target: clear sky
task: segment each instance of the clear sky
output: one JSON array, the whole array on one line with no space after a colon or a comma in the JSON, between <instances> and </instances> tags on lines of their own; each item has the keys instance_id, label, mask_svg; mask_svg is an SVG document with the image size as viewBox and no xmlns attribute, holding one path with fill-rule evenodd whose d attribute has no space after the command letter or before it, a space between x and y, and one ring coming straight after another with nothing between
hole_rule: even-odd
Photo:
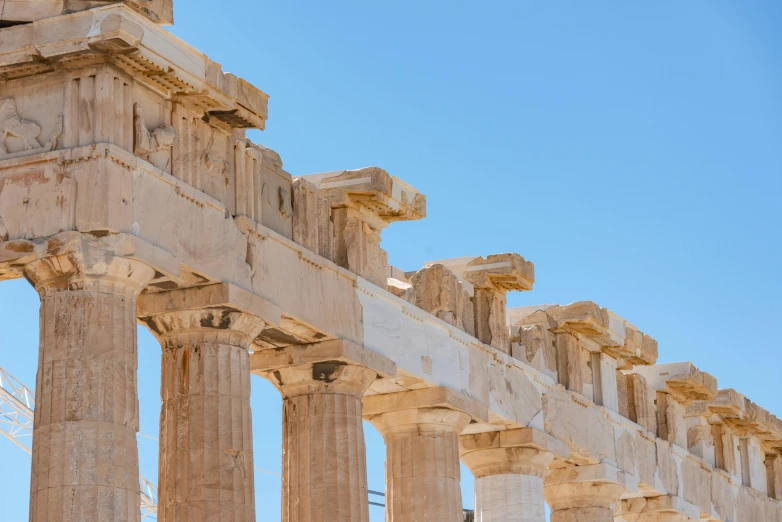
<instances>
[{"instance_id":1,"label":"clear sky","mask_svg":"<svg viewBox=\"0 0 782 522\"><path fill-rule=\"evenodd\" d=\"M292 175L378 165L427 194L429 217L419 222L392 225L382 236L392 264L410 271L433 259L514 251L535 262L537 280L534 291L510 296L511 306L592 300L626 318L660 342L660 362L688 360L782 417L780 319L782 151L782 4L779 0L543 1L356 1L178 0L174 33L271 95L268 130L251 138L279 152ZM0 364L34 387L37 352L37 297L24 280L0 284ZM281 409L278 393L262 379L253 378L256 467L280 471ZM0 440L0 522L21 522L27 519L30 458L6 440ZM143 329L140 334L141 432L155 437L158 432L160 351L156 341ZM279 520L279 477L257 472L258 520ZM367 426L369 487L383 490L384 445L376 431ZM156 480L156 443L140 438L142 473ZM473 506L469 473L464 480L465 506ZM373 522L383 521L382 509L372 508Z\"/></svg>"}]
</instances>

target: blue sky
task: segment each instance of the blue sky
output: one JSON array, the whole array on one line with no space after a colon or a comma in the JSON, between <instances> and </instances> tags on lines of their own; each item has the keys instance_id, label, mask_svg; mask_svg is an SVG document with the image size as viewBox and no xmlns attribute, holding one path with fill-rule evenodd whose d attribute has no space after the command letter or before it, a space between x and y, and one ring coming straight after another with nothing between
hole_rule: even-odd
<instances>
[{"instance_id":1,"label":"blue sky","mask_svg":"<svg viewBox=\"0 0 782 522\"><path fill-rule=\"evenodd\" d=\"M292 175L378 165L427 194L429 217L420 222L396 224L384 232L383 243L393 264L409 271L432 259L513 251L536 263L537 281L534 291L510 296L510 304L565 303L588 298L618 313L660 341L660 362L689 360L781 417L779 328L782 259L780 194L782 190L782 45L778 29L782 8L779 0L703 0L643 2L594 1L394 2L271 2L263 0L205 0L178 1L174 33L271 95L268 130L251 138L278 151ZM34 387L37 352L37 297L24 280L0 284L0 364ZM280 399L271 386L253 378L256 467L280 471ZM30 458L7 441L0 440L4 473L0 474L1 521L26 521ZM156 436L159 410L159 346L146 331L139 333L142 432ZM279 478L256 473L258 520L279 520ZM369 487L383 489L384 446L376 431L367 427ZM142 472L154 480L157 466L155 443L140 439ZM470 476L464 480L465 506L472 506ZM374 508L373 522L382 521L382 509Z\"/></svg>"}]
</instances>

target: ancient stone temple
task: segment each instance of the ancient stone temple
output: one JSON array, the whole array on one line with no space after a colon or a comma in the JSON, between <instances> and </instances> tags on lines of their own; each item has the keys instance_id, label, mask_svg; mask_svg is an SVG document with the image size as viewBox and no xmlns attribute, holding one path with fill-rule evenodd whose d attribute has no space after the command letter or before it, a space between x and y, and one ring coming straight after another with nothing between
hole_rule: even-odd
<instances>
[{"instance_id":1,"label":"ancient stone temple","mask_svg":"<svg viewBox=\"0 0 782 522\"><path fill-rule=\"evenodd\" d=\"M162 359L159 521L255 521L250 374L270 380L279 390L283 407L283 522L367 522L368 509L363 420L371 422L385 438L388 522L460 522L460 461L475 474L475 520L543 522L547 503L554 522L681 522L685 521L782 522L782 422L735 390L719 390L716 379L688 363L656 365L657 342L624 319L592 302L507 309L507 292L533 290L534 265L515 253L434 261L411 273L389 266L381 242L382 230L397 221L422 219L427 199L403 181L376 167L291 177L276 153L245 138L247 129L264 129L268 96L171 35L159 25L173 22L172 0L0 0L0 280L25 277L40 294L40 341L30 504L31 522L131 521L139 519L136 322L148 327L160 341Z\"/></svg>"}]
</instances>

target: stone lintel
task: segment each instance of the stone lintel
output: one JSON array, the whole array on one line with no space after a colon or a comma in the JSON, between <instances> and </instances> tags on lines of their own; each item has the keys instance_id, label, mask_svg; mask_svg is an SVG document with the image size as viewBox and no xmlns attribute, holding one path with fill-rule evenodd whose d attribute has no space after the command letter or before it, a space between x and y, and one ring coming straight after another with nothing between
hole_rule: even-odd
<instances>
[{"instance_id":1,"label":"stone lintel","mask_svg":"<svg viewBox=\"0 0 782 522\"><path fill-rule=\"evenodd\" d=\"M772 414L732 389L720 389L715 400L704 403L709 411L717 415L719 420L756 436L764 442L766 447L777 448L782 448L782 421Z\"/></svg>"},{"instance_id":2,"label":"stone lintel","mask_svg":"<svg viewBox=\"0 0 782 522\"><path fill-rule=\"evenodd\" d=\"M435 408L449 409L466 413L476 422L488 422L488 406L449 388L443 387L436 387L378 395L365 396L363 400L363 415L368 419L384 413L412 409Z\"/></svg>"},{"instance_id":3,"label":"stone lintel","mask_svg":"<svg viewBox=\"0 0 782 522\"><path fill-rule=\"evenodd\" d=\"M266 348L255 351L250 358L250 369L253 374L266 374L286 368L293 367L313 366L321 363L334 362L366 367L374 371L381 377L387 378L395 376L397 371L396 363L387 358L349 341L340 339L316 343L292 345L280 348Z\"/></svg>"},{"instance_id":4,"label":"stone lintel","mask_svg":"<svg viewBox=\"0 0 782 522\"><path fill-rule=\"evenodd\" d=\"M352 207L365 210L377 215L386 224L396 221L423 219L426 214L426 197L415 189L398 178L390 176L387 172L377 167L367 167L356 170L348 170L306 175L302 177L316 185L320 196L327 200L332 208Z\"/></svg>"},{"instance_id":5,"label":"stone lintel","mask_svg":"<svg viewBox=\"0 0 782 522\"><path fill-rule=\"evenodd\" d=\"M48 73L56 70L59 62L77 57L86 65L91 58L96 64L108 60L141 82L194 110L234 128L253 128L264 129L268 113L268 96L245 81L229 73L223 73L220 66L131 8L124 4L115 4L2 29L0 41L0 72L10 79Z\"/></svg>"},{"instance_id":6,"label":"stone lintel","mask_svg":"<svg viewBox=\"0 0 782 522\"><path fill-rule=\"evenodd\" d=\"M30 22L62 15L111 4L125 4L156 23L163 25L173 24L173 0L4 0L0 5L0 21L11 22Z\"/></svg>"},{"instance_id":7,"label":"stone lintel","mask_svg":"<svg viewBox=\"0 0 782 522\"><path fill-rule=\"evenodd\" d=\"M229 283L219 283L204 286L153 293L144 295L139 298L137 307L138 317L148 317L161 314L187 310L195 310L207 308L223 308L243 312L261 318L266 323L272 325L280 325L282 313L280 307L260 297Z\"/></svg>"},{"instance_id":8,"label":"stone lintel","mask_svg":"<svg viewBox=\"0 0 782 522\"><path fill-rule=\"evenodd\" d=\"M679 516L681 520L692 520L697 521L701 520L701 512L699 507L692 504L677 496L664 495L655 497L642 497L623 500L618 507L616 514L624 516L629 521L635 520L631 515L648 514L653 514Z\"/></svg>"},{"instance_id":9,"label":"stone lintel","mask_svg":"<svg viewBox=\"0 0 782 522\"><path fill-rule=\"evenodd\" d=\"M621 368L628 369L634 365L647 365L655 363L659 354L657 341L614 313L590 301L583 301L561 306L557 305L542 305L508 309L509 324L519 327L534 325L542 325L555 333L568 333L575 336L582 336L594 342L595 350L603 351L617 360L622 360Z\"/></svg>"},{"instance_id":10,"label":"stone lintel","mask_svg":"<svg viewBox=\"0 0 782 522\"><path fill-rule=\"evenodd\" d=\"M590 301L583 301L561 306L547 308L544 312L556 322L558 331L574 334L580 334L595 341L602 346L620 344L617 340L611 338L608 328L609 319L607 310Z\"/></svg>"},{"instance_id":11,"label":"stone lintel","mask_svg":"<svg viewBox=\"0 0 782 522\"><path fill-rule=\"evenodd\" d=\"M492 289L503 292L512 291L527 291L532 289L534 282L534 265L519 255L514 253L488 255L486 258L480 257L475 258L466 265L460 275L477 289Z\"/></svg>"},{"instance_id":12,"label":"stone lintel","mask_svg":"<svg viewBox=\"0 0 782 522\"><path fill-rule=\"evenodd\" d=\"M69 231L42 239L31 240L21 239L0 242L0 280L22 277L23 267L31 262L49 257L60 256L80 256L90 253L90 260L99 253L134 259L152 267L170 281L177 283L185 283L180 265L170 254L136 237L125 234L93 234L85 232Z\"/></svg>"},{"instance_id":13,"label":"stone lintel","mask_svg":"<svg viewBox=\"0 0 782 522\"><path fill-rule=\"evenodd\" d=\"M547 487L556 486L566 484L591 484L602 483L620 486L624 491L621 498L633 498L638 493L639 489L638 478L621 470L610 464L604 463L591 465L581 466L573 466L565 468L559 468L552 471L546 478L545 483Z\"/></svg>"},{"instance_id":14,"label":"stone lintel","mask_svg":"<svg viewBox=\"0 0 782 522\"><path fill-rule=\"evenodd\" d=\"M461 455L474 451L509 448L529 448L552 453L557 460L568 460L570 453L567 444L544 432L531 428L521 428L501 431L487 432L460 436L459 446Z\"/></svg>"},{"instance_id":15,"label":"stone lintel","mask_svg":"<svg viewBox=\"0 0 782 522\"><path fill-rule=\"evenodd\" d=\"M603 350L617 359L623 359L632 366L654 365L658 357L658 343L650 336L644 333L609 311L610 320L610 324L609 328L613 331L614 317L622 324L618 329L624 329L624 343L619 346L608 346Z\"/></svg>"},{"instance_id":16,"label":"stone lintel","mask_svg":"<svg viewBox=\"0 0 782 522\"><path fill-rule=\"evenodd\" d=\"M669 393L680 402L687 403L694 401L711 401L717 398L717 379L707 373L700 371L691 362L682 362L633 368L633 372L644 376L648 385L652 389Z\"/></svg>"}]
</instances>

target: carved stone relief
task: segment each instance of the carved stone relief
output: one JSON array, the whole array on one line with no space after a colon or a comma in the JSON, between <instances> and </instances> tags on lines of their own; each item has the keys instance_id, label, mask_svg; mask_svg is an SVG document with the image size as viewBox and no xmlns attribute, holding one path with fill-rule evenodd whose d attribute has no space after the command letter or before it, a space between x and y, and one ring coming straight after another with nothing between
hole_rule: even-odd
<instances>
[{"instance_id":1,"label":"carved stone relief","mask_svg":"<svg viewBox=\"0 0 782 522\"><path fill-rule=\"evenodd\" d=\"M428 312L442 320L468 333L474 333L473 322L473 312L470 295L462 286L457 277L445 266L441 264L435 264L420 270L412 276L411 283L414 288L416 306Z\"/></svg>"},{"instance_id":2,"label":"carved stone relief","mask_svg":"<svg viewBox=\"0 0 782 522\"><path fill-rule=\"evenodd\" d=\"M385 288L387 281L386 273L387 269L387 255L380 245L380 233L360 218L356 216L349 216L345 223L343 234L346 250L347 268L371 282Z\"/></svg>"},{"instance_id":3,"label":"carved stone relief","mask_svg":"<svg viewBox=\"0 0 782 522\"><path fill-rule=\"evenodd\" d=\"M168 170L171 160L171 150L176 143L178 138L176 130L172 125L163 125L152 131L149 130L146 125L142 106L137 103L134 106L134 151L136 155L148 161L161 170Z\"/></svg>"},{"instance_id":4,"label":"carved stone relief","mask_svg":"<svg viewBox=\"0 0 782 522\"><path fill-rule=\"evenodd\" d=\"M208 144L202 156L203 165L206 176L202 179L201 190L223 202L227 201L227 192L230 181L230 164L227 160L226 143L224 136L218 131L211 127Z\"/></svg>"},{"instance_id":5,"label":"carved stone relief","mask_svg":"<svg viewBox=\"0 0 782 522\"><path fill-rule=\"evenodd\" d=\"M279 187L279 208L281 216L285 219L287 219L292 216L293 212L292 201L291 196L291 192L283 187Z\"/></svg>"},{"instance_id":6,"label":"carved stone relief","mask_svg":"<svg viewBox=\"0 0 782 522\"><path fill-rule=\"evenodd\" d=\"M41 127L37 123L21 118L16 101L12 97L0 101L0 156L5 157L20 153L39 152L48 152L57 148L63 129L63 116L59 117L50 136L43 146L38 139L42 131ZM8 152L8 138L14 138L22 142L24 149L16 153Z\"/></svg>"}]
</instances>

